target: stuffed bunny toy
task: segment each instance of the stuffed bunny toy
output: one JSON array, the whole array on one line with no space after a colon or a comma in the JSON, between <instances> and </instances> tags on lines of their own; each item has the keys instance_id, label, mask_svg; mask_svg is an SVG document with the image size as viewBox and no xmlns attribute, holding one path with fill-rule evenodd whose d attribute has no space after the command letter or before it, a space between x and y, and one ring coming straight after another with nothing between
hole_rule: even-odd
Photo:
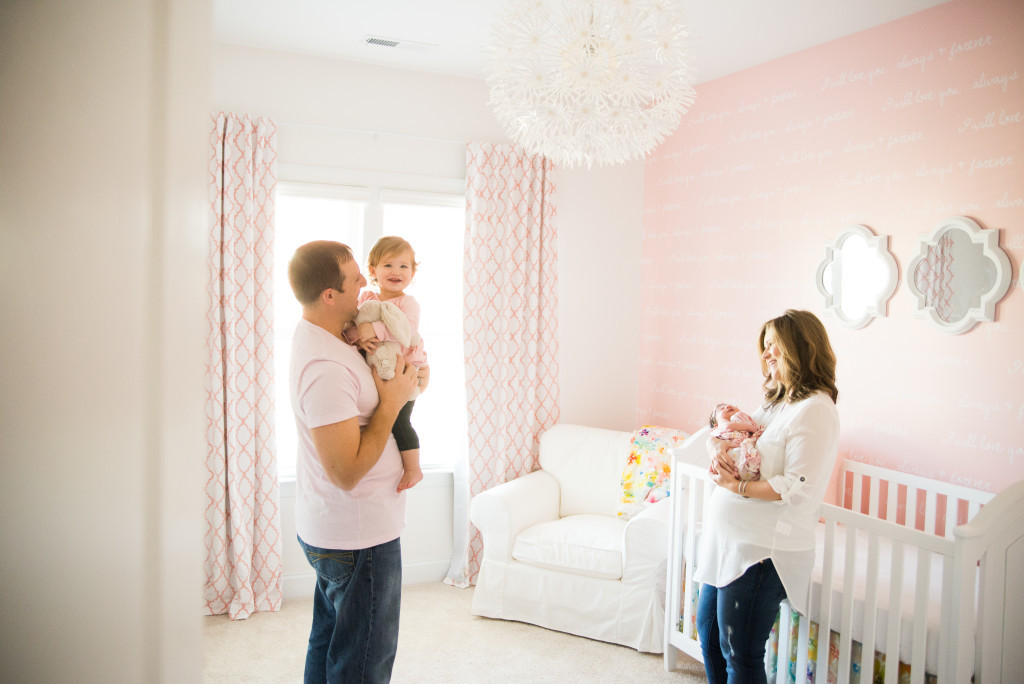
<instances>
[{"instance_id":1,"label":"stuffed bunny toy","mask_svg":"<svg viewBox=\"0 0 1024 684\"><path fill-rule=\"evenodd\" d=\"M420 344L420 335L411 331L407 317L397 306L388 302L371 299L364 302L360 307L355 320L355 324L382 322L396 341L380 341L374 352L366 352L366 362L377 369L379 377L384 380L391 380L396 374L396 357L402 353L402 348ZM418 387L408 399L413 400L419 393Z\"/></svg>"}]
</instances>

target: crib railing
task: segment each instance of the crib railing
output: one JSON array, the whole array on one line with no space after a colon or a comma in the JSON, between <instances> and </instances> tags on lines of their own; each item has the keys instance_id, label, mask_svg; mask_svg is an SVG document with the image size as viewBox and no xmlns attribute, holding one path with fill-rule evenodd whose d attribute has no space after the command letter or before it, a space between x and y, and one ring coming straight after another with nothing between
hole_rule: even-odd
<instances>
[{"instance_id":1,"label":"crib railing","mask_svg":"<svg viewBox=\"0 0 1024 684\"><path fill-rule=\"evenodd\" d=\"M993 495L848 460L841 481L843 506L823 505L824 541L817 553L821 579L817 596L812 599L809 619L799 617L783 602L778 629L778 668L771 668L771 652L766 658L766 669L775 670L776 682L826 681L830 658L830 637L838 640L838 681L846 681L849 672L859 670L865 684L871 680L875 667L875 651L890 655L884 679L887 684L900 681L901 631L909 623L909 662L902 663L903 676L916 683L925 683L929 610L938 610L939 644L932 644L939 681L954 682L950 668L974 657L970 645L956 643L958 625L965 621L974 624L974 597L977 590L976 559L964 557L953 542L953 528L971 518ZM677 460L673 465L672 488L674 499L666 602L666 667L671 670L680 651L698 660L703 659L695 628L697 587L692 579L695 558L705 503L712 490L706 467ZM908 623L898 605L912 584L914 612ZM863 588L852 587L860 554L867 554ZM928 608L932 582L940 582L941 598L936 607ZM808 647L813 630L817 629L817 656L811 660ZM889 605L884 622L878 625L879 606ZM791 672L788 657L795 642L795 670ZM859 662L854 663L855 644L860 648ZM843 546L836 548L839 535L845 535ZM858 641L854 639L855 619L859 627Z\"/></svg>"},{"instance_id":2,"label":"crib railing","mask_svg":"<svg viewBox=\"0 0 1024 684\"><path fill-rule=\"evenodd\" d=\"M957 485L854 461L847 460L843 462L842 507L929 533L953 539L953 529L973 518L979 510L993 498L994 494Z\"/></svg>"},{"instance_id":3,"label":"crib railing","mask_svg":"<svg viewBox=\"0 0 1024 684\"><path fill-rule=\"evenodd\" d=\"M708 478L707 468L676 460L673 464L671 475L671 490L673 500L666 589L666 643L664 653L664 661L667 670L674 671L678 653L682 652L703 663L703 657L695 626L697 588L693 580L694 563L685 560L696 558L697 543L706 502L714 486Z\"/></svg>"},{"instance_id":4,"label":"crib railing","mask_svg":"<svg viewBox=\"0 0 1024 684\"><path fill-rule=\"evenodd\" d=\"M810 607L808 619L801 620L801 631L796 648L798 662L793 681L807 682L812 674L829 672L829 645L832 631L838 637L838 673L861 672L861 682L870 682L875 668L875 650L887 655L884 682L894 684L899 681L902 632L905 618L901 609L905 575L913 576L914 608L910 631L909 681L918 684L925 683L929 611L937 610L936 622L940 625L937 672L941 681L945 673L944 654L948 653L952 633L953 585L951 581L954 558L954 543L950 540L831 505L824 505L821 512L824 526L824 543L818 551L821 573L820 588ZM799 664L807 648L810 623L816 624L818 637L817 658L813 670ZM779 629L779 659L790 652L790 630ZM861 553L866 555L863 589L852 586ZM938 605L930 605L931 582L939 582L943 598ZM885 639L878 634L880 607L885 607ZM782 609L785 624L796 617L785 603ZM789 681L785 668L779 667L777 682ZM854 662L855 643L859 647L860 661ZM887 586L883 589L880 575L887 572ZM855 640L854 620L860 625L860 633ZM941 567L941 573L937 578L931 569ZM837 538L841 532L845 540L840 547ZM889 561L883 564L882 548ZM836 562L841 550L842 567Z\"/></svg>"}]
</instances>

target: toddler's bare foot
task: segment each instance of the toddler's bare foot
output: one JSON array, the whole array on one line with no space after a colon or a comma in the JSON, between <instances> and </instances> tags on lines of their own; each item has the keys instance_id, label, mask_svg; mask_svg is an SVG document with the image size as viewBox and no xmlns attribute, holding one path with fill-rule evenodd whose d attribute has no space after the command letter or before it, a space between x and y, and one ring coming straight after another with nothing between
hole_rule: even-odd
<instances>
[{"instance_id":1,"label":"toddler's bare foot","mask_svg":"<svg viewBox=\"0 0 1024 684\"><path fill-rule=\"evenodd\" d=\"M422 481L424 476L422 470L417 468L418 469L406 469L396 491L400 492L409 489Z\"/></svg>"}]
</instances>

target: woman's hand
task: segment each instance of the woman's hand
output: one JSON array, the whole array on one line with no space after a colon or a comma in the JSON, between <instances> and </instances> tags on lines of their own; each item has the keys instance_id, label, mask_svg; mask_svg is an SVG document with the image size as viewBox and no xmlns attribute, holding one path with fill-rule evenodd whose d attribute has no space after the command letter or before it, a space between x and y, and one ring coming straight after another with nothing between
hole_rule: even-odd
<instances>
[{"instance_id":1,"label":"woman's hand","mask_svg":"<svg viewBox=\"0 0 1024 684\"><path fill-rule=\"evenodd\" d=\"M732 490L732 485L738 482L738 473L732 456L727 452L739 445L739 441L725 440L709 435L706 445L711 461L709 469L712 482L718 486Z\"/></svg>"},{"instance_id":2,"label":"woman's hand","mask_svg":"<svg viewBox=\"0 0 1024 684\"><path fill-rule=\"evenodd\" d=\"M738 483L738 478L736 477L730 472L721 467L714 469L716 464L712 463L711 480L718 486L734 491L732 486L734 483Z\"/></svg>"},{"instance_id":3,"label":"woman's hand","mask_svg":"<svg viewBox=\"0 0 1024 684\"><path fill-rule=\"evenodd\" d=\"M738 479L738 473L732 456L728 453L730 449L737 447L741 444L737 441L725 440L709 435L706 442L706 446L711 462L709 469L710 473L714 476L723 474L730 476L732 480ZM713 476L712 480L719 484Z\"/></svg>"}]
</instances>

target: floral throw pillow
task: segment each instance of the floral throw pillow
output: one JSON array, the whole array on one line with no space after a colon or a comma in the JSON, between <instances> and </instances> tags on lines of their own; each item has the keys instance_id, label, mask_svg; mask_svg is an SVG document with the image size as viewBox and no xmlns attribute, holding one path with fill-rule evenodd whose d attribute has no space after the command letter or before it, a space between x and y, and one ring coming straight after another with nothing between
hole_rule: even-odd
<instances>
[{"instance_id":1,"label":"floral throw pillow","mask_svg":"<svg viewBox=\"0 0 1024 684\"><path fill-rule=\"evenodd\" d=\"M630 445L630 452L621 478L622 494L617 510L617 516L629 520L649 505L669 496L671 465L670 449L680 446L689 435L681 430L665 427L645 425L641 429L634 431Z\"/></svg>"}]
</instances>

